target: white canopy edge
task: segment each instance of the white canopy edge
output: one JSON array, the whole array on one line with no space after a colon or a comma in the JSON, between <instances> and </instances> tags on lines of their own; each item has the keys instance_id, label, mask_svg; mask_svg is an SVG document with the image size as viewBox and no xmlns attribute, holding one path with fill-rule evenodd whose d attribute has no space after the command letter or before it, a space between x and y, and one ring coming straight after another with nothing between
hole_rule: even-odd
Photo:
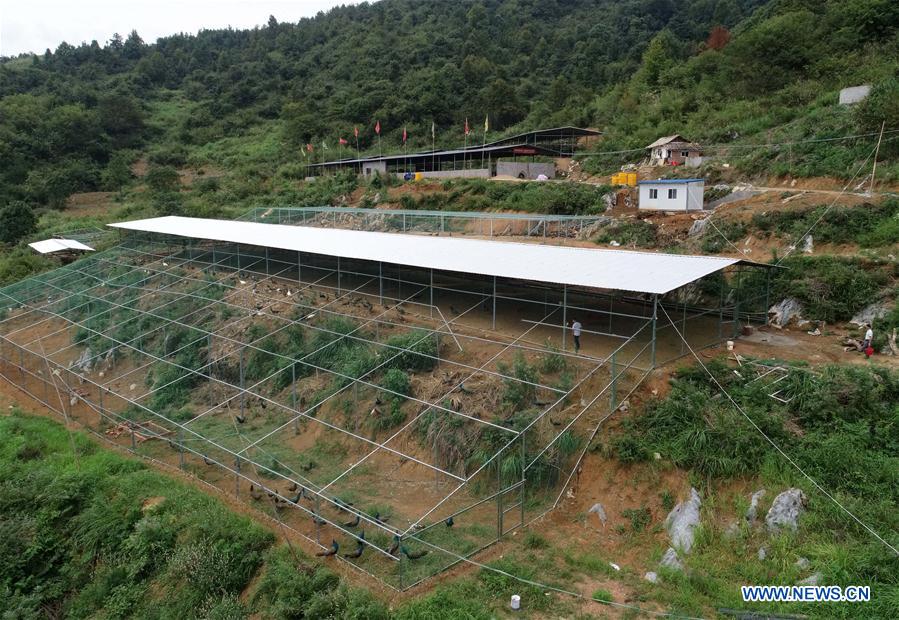
<instances>
[{"instance_id":1,"label":"white canopy edge","mask_svg":"<svg viewBox=\"0 0 899 620\"><path fill-rule=\"evenodd\" d=\"M199 239L242 244L345 258L390 263L422 268L564 285L655 294L663 294L740 262L731 258L547 245L462 238L318 228L300 226L172 216L109 224L113 228Z\"/></svg>"},{"instance_id":2,"label":"white canopy edge","mask_svg":"<svg viewBox=\"0 0 899 620\"><path fill-rule=\"evenodd\" d=\"M78 241L70 239L53 238L27 244L34 250L41 254L48 254L57 252L77 250L80 251L96 251L91 247L86 245Z\"/></svg>"}]
</instances>

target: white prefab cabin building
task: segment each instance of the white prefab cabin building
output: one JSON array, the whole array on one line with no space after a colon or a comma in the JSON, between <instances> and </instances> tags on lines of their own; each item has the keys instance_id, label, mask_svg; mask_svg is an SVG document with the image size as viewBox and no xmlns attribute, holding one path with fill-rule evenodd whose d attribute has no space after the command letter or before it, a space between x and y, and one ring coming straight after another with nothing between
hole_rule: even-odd
<instances>
[{"instance_id":1,"label":"white prefab cabin building","mask_svg":"<svg viewBox=\"0 0 899 620\"><path fill-rule=\"evenodd\" d=\"M703 210L704 188L704 179L668 179L666 180L646 180L638 182L639 195L638 206L640 210L679 211L699 211Z\"/></svg>"}]
</instances>

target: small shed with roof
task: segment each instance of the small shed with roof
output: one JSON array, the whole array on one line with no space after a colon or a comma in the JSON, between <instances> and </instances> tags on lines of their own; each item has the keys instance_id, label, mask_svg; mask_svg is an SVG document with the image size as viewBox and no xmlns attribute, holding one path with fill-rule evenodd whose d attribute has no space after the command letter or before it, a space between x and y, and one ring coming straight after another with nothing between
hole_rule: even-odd
<instances>
[{"instance_id":1,"label":"small shed with roof","mask_svg":"<svg viewBox=\"0 0 899 620\"><path fill-rule=\"evenodd\" d=\"M660 179L658 180L645 180L638 183L639 200L638 204L639 210L682 211L699 211L703 210L704 190L704 179Z\"/></svg>"},{"instance_id":2,"label":"small shed with roof","mask_svg":"<svg viewBox=\"0 0 899 620\"><path fill-rule=\"evenodd\" d=\"M703 154L702 147L698 144L685 139L682 135L676 134L660 138L646 147L650 153L650 165L685 165L692 166L699 165Z\"/></svg>"}]
</instances>

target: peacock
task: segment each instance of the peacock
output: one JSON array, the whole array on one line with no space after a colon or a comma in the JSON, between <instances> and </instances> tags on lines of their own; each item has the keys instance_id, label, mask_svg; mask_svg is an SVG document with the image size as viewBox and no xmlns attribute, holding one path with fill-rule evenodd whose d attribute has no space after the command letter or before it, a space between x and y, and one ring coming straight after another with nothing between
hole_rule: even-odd
<instances>
[{"instance_id":1,"label":"peacock","mask_svg":"<svg viewBox=\"0 0 899 620\"><path fill-rule=\"evenodd\" d=\"M251 483L250 486L250 494L253 500L260 500L262 497L262 492L260 491Z\"/></svg>"},{"instance_id":2,"label":"peacock","mask_svg":"<svg viewBox=\"0 0 899 620\"><path fill-rule=\"evenodd\" d=\"M319 526L324 525L327 523L324 519L320 518L315 512L312 512L312 518L314 523Z\"/></svg>"},{"instance_id":3,"label":"peacock","mask_svg":"<svg viewBox=\"0 0 899 620\"><path fill-rule=\"evenodd\" d=\"M347 527L353 528L358 526L360 522L360 518L359 514L356 514L355 519L349 522L343 524L346 528Z\"/></svg>"},{"instance_id":4,"label":"peacock","mask_svg":"<svg viewBox=\"0 0 899 620\"><path fill-rule=\"evenodd\" d=\"M291 484L287 487L288 492L293 492L297 490L298 486L298 485L295 481L291 481Z\"/></svg>"},{"instance_id":5,"label":"peacock","mask_svg":"<svg viewBox=\"0 0 899 620\"><path fill-rule=\"evenodd\" d=\"M360 557L363 553L365 546L364 542L365 537L363 529L358 540L357 538L357 546L355 550L349 553L342 554L346 558L350 558L355 559Z\"/></svg>"},{"instance_id":6,"label":"peacock","mask_svg":"<svg viewBox=\"0 0 899 620\"><path fill-rule=\"evenodd\" d=\"M339 550L339 545L336 540L332 540L332 543L330 548L326 550L316 553L316 557L328 557L333 556L337 554Z\"/></svg>"},{"instance_id":7,"label":"peacock","mask_svg":"<svg viewBox=\"0 0 899 620\"><path fill-rule=\"evenodd\" d=\"M237 415L236 414L235 419L239 424L244 424L246 421L246 417L242 415Z\"/></svg>"},{"instance_id":8,"label":"peacock","mask_svg":"<svg viewBox=\"0 0 899 620\"><path fill-rule=\"evenodd\" d=\"M400 550L407 558L411 560L415 560L419 559L423 557L428 553L428 549L422 549L417 551L411 552L403 545L401 545Z\"/></svg>"},{"instance_id":9,"label":"peacock","mask_svg":"<svg viewBox=\"0 0 899 620\"><path fill-rule=\"evenodd\" d=\"M453 516L451 516L445 520L445 525L449 528L453 527L454 523L454 519Z\"/></svg>"},{"instance_id":10,"label":"peacock","mask_svg":"<svg viewBox=\"0 0 899 620\"><path fill-rule=\"evenodd\" d=\"M380 512L376 511L374 515L374 520L378 523L386 523L389 519L390 518L386 516L382 517L380 514Z\"/></svg>"},{"instance_id":11,"label":"peacock","mask_svg":"<svg viewBox=\"0 0 899 620\"><path fill-rule=\"evenodd\" d=\"M387 551L390 555L395 556L400 546L400 536L398 535L394 535L392 544Z\"/></svg>"}]
</instances>

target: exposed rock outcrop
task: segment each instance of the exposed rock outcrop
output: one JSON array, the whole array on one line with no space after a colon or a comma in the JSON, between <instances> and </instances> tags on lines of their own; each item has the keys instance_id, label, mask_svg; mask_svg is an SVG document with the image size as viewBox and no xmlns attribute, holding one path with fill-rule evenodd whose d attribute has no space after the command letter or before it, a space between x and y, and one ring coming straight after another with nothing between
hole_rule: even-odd
<instances>
[{"instance_id":1,"label":"exposed rock outcrop","mask_svg":"<svg viewBox=\"0 0 899 620\"><path fill-rule=\"evenodd\" d=\"M780 302L771 306L768 311L771 324L777 327L785 327L793 321L800 321L802 317L803 308L800 302L794 298L786 298Z\"/></svg>"},{"instance_id":2,"label":"exposed rock outcrop","mask_svg":"<svg viewBox=\"0 0 899 620\"><path fill-rule=\"evenodd\" d=\"M777 533L785 529L796 531L798 527L798 520L807 505L807 497L799 488L791 488L779 494L774 500L765 520L768 532Z\"/></svg>"},{"instance_id":3,"label":"exposed rock outcrop","mask_svg":"<svg viewBox=\"0 0 899 620\"><path fill-rule=\"evenodd\" d=\"M700 522L701 497L695 488L691 488L690 499L675 506L666 518L666 527L674 547L688 554L694 541L694 530Z\"/></svg>"}]
</instances>

